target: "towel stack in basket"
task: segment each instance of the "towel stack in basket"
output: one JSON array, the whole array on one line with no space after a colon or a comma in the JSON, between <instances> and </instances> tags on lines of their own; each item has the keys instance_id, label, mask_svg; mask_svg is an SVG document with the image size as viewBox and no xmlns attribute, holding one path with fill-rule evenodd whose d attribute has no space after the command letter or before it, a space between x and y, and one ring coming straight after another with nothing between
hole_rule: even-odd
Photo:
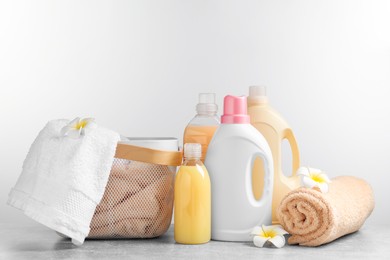
<instances>
[{"instance_id":1,"label":"towel stack in basket","mask_svg":"<svg viewBox=\"0 0 390 260\"><path fill-rule=\"evenodd\" d=\"M120 159L115 159L105 193L100 203L97 207L91 223L89 237L94 238L121 237L137 237L142 238L159 236L167 230L171 222L173 202L173 189L174 173L167 166Z\"/></svg>"},{"instance_id":2,"label":"towel stack in basket","mask_svg":"<svg viewBox=\"0 0 390 260\"><path fill-rule=\"evenodd\" d=\"M173 203L173 193L174 177L176 170L176 165L180 165L182 158L181 152L178 151L178 146L177 139L173 138L132 138L118 144L114 162L103 198L97 207L90 226L91 230L88 236L90 238L147 238L159 236L166 232L171 222Z\"/></svg>"}]
</instances>

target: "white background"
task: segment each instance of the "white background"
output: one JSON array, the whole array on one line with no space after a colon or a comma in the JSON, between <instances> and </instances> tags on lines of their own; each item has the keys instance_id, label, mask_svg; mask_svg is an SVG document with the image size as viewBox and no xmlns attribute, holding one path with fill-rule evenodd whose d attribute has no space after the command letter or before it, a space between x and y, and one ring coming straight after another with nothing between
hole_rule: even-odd
<instances>
[{"instance_id":1,"label":"white background","mask_svg":"<svg viewBox=\"0 0 390 260\"><path fill-rule=\"evenodd\" d=\"M241 1L183 0L128 1L0 1L0 222L25 223L33 222L16 210L6 206L7 195L20 173L22 164L30 145L40 130L50 118L96 117L98 123L129 136L172 136L181 138L185 126L194 115L198 92L216 92L220 109L225 94L247 95L247 86L254 84L267 84L271 103L287 120L294 130L300 146L302 164L323 169L332 177L339 175L354 175L366 179L375 189L376 207L369 221L384 224L389 224L390 210L389 196L390 165L390 1L309 0L305 1Z\"/></svg>"}]
</instances>

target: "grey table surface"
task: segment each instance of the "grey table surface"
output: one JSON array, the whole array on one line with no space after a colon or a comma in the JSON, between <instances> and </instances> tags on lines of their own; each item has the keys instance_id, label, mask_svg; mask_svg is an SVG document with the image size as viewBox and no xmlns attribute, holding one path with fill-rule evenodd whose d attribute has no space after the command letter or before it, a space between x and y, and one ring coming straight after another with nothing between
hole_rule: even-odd
<instances>
[{"instance_id":1,"label":"grey table surface","mask_svg":"<svg viewBox=\"0 0 390 260\"><path fill-rule=\"evenodd\" d=\"M214 241L201 245L186 245L176 244L174 240L172 226L164 236L152 239L112 240L88 240L80 247L75 246L67 239L59 237L55 232L41 225L32 225L0 224L0 260L25 259L317 259L390 259L390 227L367 224L359 231L341 238L329 244L314 248L287 245L281 249L269 248L255 248L252 243L222 242Z\"/></svg>"}]
</instances>

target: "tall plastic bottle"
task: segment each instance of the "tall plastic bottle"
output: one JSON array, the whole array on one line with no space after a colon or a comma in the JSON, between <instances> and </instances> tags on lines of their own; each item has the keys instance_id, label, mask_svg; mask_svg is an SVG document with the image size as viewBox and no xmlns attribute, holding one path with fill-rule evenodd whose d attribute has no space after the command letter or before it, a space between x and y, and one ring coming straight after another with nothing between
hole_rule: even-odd
<instances>
[{"instance_id":1,"label":"tall plastic bottle","mask_svg":"<svg viewBox=\"0 0 390 260\"><path fill-rule=\"evenodd\" d=\"M184 161L177 174L175 182L174 193L174 237L176 242L184 244L200 244L208 242L210 240L211 230L211 196L210 179L206 168L200 160L201 152L201 144L186 143L184 147Z\"/></svg>"},{"instance_id":2,"label":"tall plastic bottle","mask_svg":"<svg viewBox=\"0 0 390 260\"><path fill-rule=\"evenodd\" d=\"M247 98L244 96L239 97L231 96L226 96L224 100L224 114L221 118L221 124L218 128L208 148L205 164L210 174L212 189L212 226L211 238L215 240L230 241L251 241L250 233L254 227L263 224L267 225L271 223L272 192L273 186L273 163L271 151L264 137L250 124L250 120L247 114ZM255 198L252 187L252 174L254 161L259 157L264 163L264 190L260 199Z\"/></svg>"},{"instance_id":3,"label":"tall plastic bottle","mask_svg":"<svg viewBox=\"0 0 390 260\"><path fill-rule=\"evenodd\" d=\"M257 130L261 132L267 141L271 149L274 162L274 185L273 194L272 217L273 224L278 224L279 222L277 218L276 211L283 197L290 191L300 186L299 177L295 174L300 164L300 157L297 142L292 130L282 116L269 105L265 86L251 86L249 90L248 103L248 113L250 116L251 123ZM284 139L289 141L292 151L292 175L289 177L285 176L282 171L282 159L281 146ZM261 162L256 162L254 169L256 173L253 176L256 189L255 190L256 197L260 195L263 188L261 181L264 175L264 170L257 171L257 169L262 169Z\"/></svg>"},{"instance_id":4,"label":"tall plastic bottle","mask_svg":"<svg viewBox=\"0 0 390 260\"><path fill-rule=\"evenodd\" d=\"M215 102L215 93L199 93L199 102L196 107L197 114L189 123L185 130L184 134L183 143L200 143L202 147L201 161L204 162L209 143L211 140L216 130L220 123L217 114L218 108Z\"/></svg>"}]
</instances>

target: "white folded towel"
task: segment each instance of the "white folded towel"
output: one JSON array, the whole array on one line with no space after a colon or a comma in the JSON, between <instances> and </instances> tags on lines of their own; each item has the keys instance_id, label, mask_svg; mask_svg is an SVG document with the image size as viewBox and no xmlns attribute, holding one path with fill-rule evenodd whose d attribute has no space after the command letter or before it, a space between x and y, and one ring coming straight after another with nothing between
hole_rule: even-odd
<instances>
[{"instance_id":1,"label":"white folded towel","mask_svg":"<svg viewBox=\"0 0 390 260\"><path fill-rule=\"evenodd\" d=\"M114 158L117 143L120 138L119 134L98 126L94 129L76 139L61 134L61 129L68 124L70 120L54 120L47 123L32 145L24 162L22 172L15 186L9 193L8 204L23 211L26 215L50 228L71 238L73 243L79 245L83 243L90 230L89 226L96 207L103 195L107 183Z\"/></svg>"}]
</instances>

